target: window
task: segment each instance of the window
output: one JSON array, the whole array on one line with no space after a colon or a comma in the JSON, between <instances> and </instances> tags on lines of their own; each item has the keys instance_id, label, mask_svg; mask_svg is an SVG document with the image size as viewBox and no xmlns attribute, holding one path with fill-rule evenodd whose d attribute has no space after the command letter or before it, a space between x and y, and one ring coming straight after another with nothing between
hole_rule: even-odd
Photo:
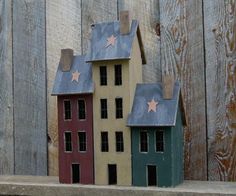
<instances>
[{"instance_id":1,"label":"window","mask_svg":"<svg viewBox=\"0 0 236 196\"><path fill-rule=\"evenodd\" d=\"M119 152L123 152L124 150L123 136L123 132L116 132L116 151Z\"/></svg>"},{"instance_id":2,"label":"window","mask_svg":"<svg viewBox=\"0 0 236 196\"><path fill-rule=\"evenodd\" d=\"M146 131L141 131L140 134L140 152L148 152L148 135Z\"/></svg>"},{"instance_id":3,"label":"window","mask_svg":"<svg viewBox=\"0 0 236 196\"><path fill-rule=\"evenodd\" d=\"M100 66L100 85L107 85L107 67L105 66Z\"/></svg>"},{"instance_id":4,"label":"window","mask_svg":"<svg viewBox=\"0 0 236 196\"><path fill-rule=\"evenodd\" d=\"M122 85L122 66L120 63L119 65L115 65L115 85Z\"/></svg>"},{"instance_id":5,"label":"window","mask_svg":"<svg viewBox=\"0 0 236 196\"><path fill-rule=\"evenodd\" d=\"M102 99L100 100L101 106L101 118L103 119L107 119L108 118L107 109L107 99Z\"/></svg>"},{"instance_id":6,"label":"window","mask_svg":"<svg viewBox=\"0 0 236 196\"><path fill-rule=\"evenodd\" d=\"M116 107L116 118L123 118L123 103L121 102L123 102L122 99L123 98L117 98L115 99Z\"/></svg>"},{"instance_id":7,"label":"window","mask_svg":"<svg viewBox=\"0 0 236 196\"><path fill-rule=\"evenodd\" d=\"M78 118L82 120L86 118L86 111L85 104L85 100L81 99L79 100L78 101Z\"/></svg>"},{"instance_id":8,"label":"window","mask_svg":"<svg viewBox=\"0 0 236 196\"><path fill-rule=\"evenodd\" d=\"M156 152L164 152L164 132L162 130L158 130L157 132L156 130Z\"/></svg>"},{"instance_id":9,"label":"window","mask_svg":"<svg viewBox=\"0 0 236 196\"><path fill-rule=\"evenodd\" d=\"M64 119L67 120L71 119L71 104L70 100L64 100Z\"/></svg>"},{"instance_id":10,"label":"window","mask_svg":"<svg viewBox=\"0 0 236 196\"><path fill-rule=\"evenodd\" d=\"M71 132L65 132L64 135L65 133L64 137L65 143L65 152L71 152L72 150L72 145Z\"/></svg>"},{"instance_id":11,"label":"window","mask_svg":"<svg viewBox=\"0 0 236 196\"><path fill-rule=\"evenodd\" d=\"M108 132L101 132L101 151L104 152L108 152L109 151L108 140Z\"/></svg>"},{"instance_id":12,"label":"window","mask_svg":"<svg viewBox=\"0 0 236 196\"><path fill-rule=\"evenodd\" d=\"M86 143L86 132L78 132L78 137L79 143L78 147L79 145L79 151L83 151L82 152L86 151L87 146Z\"/></svg>"}]
</instances>

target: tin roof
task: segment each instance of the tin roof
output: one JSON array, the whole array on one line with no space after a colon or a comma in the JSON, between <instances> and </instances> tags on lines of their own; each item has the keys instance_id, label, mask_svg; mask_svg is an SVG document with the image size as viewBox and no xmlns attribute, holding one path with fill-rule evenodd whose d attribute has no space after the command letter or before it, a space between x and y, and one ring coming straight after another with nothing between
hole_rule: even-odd
<instances>
[{"instance_id":1,"label":"tin roof","mask_svg":"<svg viewBox=\"0 0 236 196\"><path fill-rule=\"evenodd\" d=\"M80 55L82 56L74 56L73 59L73 63L71 67L70 71L62 71L61 68L60 63L58 67L58 68L54 82L53 90L52 91L52 95L61 95L76 94L80 94L93 93L94 89L93 83L92 80L92 67L90 63L86 63L85 60L85 55Z\"/></svg>"},{"instance_id":2,"label":"tin roof","mask_svg":"<svg viewBox=\"0 0 236 196\"><path fill-rule=\"evenodd\" d=\"M132 46L135 36L136 35L137 35L141 53L142 60L143 64L146 64L146 60L140 31L139 27L138 22L137 20L132 20L131 28L130 29L130 33L126 35L121 35L120 32L120 25L119 21L115 21L106 23L102 23L94 24L92 28L92 34L90 51L86 59L88 63L89 62L108 60L126 59L130 59L131 57ZM108 44L108 39L112 37L114 40L114 44Z\"/></svg>"},{"instance_id":3,"label":"tin roof","mask_svg":"<svg viewBox=\"0 0 236 196\"><path fill-rule=\"evenodd\" d=\"M151 84L137 84L135 94L134 100L131 113L128 118L128 126L134 127L141 126L141 127L148 126L156 127L163 126L175 126L177 114L179 103L182 104L181 99L181 95L180 86L179 82L176 82L174 87L173 98L168 100L163 98L162 92L163 92L161 83ZM185 119L184 110L182 110L183 116L184 117L183 122L185 125ZM152 107L148 105L152 103Z\"/></svg>"}]
</instances>

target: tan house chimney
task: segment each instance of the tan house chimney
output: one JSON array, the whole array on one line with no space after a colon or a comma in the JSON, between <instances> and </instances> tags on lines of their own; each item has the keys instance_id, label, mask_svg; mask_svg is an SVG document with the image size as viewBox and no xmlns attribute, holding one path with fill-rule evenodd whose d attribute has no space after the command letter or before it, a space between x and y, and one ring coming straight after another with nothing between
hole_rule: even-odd
<instances>
[{"instance_id":1,"label":"tan house chimney","mask_svg":"<svg viewBox=\"0 0 236 196\"><path fill-rule=\"evenodd\" d=\"M130 21L130 16L129 11L120 11L120 18L119 16L120 20L120 34L123 35L129 34L130 30L130 24L131 26Z\"/></svg>"},{"instance_id":2,"label":"tan house chimney","mask_svg":"<svg viewBox=\"0 0 236 196\"><path fill-rule=\"evenodd\" d=\"M162 77L163 93L163 99L172 99L173 97L173 92L175 83L174 76L171 74L164 74Z\"/></svg>"},{"instance_id":3,"label":"tan house chimney","mask_svg":"<svg viewBox=\"0 0 236 196\"><path fill-rule=\"evenodd\" d=\"M73 49L62 49L61 51L60 64L61 70L65 72L68 71L70 71L72 63L73 63Z\"/></svg>"}]
</instances>

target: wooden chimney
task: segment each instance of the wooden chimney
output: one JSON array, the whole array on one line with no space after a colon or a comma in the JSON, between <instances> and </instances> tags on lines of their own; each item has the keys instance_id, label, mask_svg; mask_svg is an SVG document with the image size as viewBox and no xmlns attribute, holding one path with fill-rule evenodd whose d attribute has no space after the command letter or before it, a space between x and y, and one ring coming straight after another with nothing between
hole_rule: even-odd
<instances>
[{"instance_id":1,"label":"wooden chimney","mask_svg":"<svg viewBox=\"0 0 236 196\"><path fill-rule=\"evenodd\" d=\"M174 76L175 75L169 74L164 74L162 77L163 93L163 99L172 99L173 97L173 92L175 83Z\"/></svg>"},{"instance_id":2,"label":"wooden chimney","mask_svg":"<svg viewBox=\"0 0 236 196\"><path fill-rule=\"evenodd\" d=\"M120 20L120 34L123 35L129 34L130 30L130 24L131 26L130 21L130 16L129 11L120 11L120 18L119 16Z\"/></svg>"},{"instance_id":3,"label":"wooden chimney","mask_svg":"<svg viewBox=\"0 0 236 196\"><path fill-rule=\"evenodd\" d=\"M72 63L73 63L73 49L62 49L61 51L60 64L61 70L65 72L68 71L70 71Z\"/></svg>"}]
</instances>

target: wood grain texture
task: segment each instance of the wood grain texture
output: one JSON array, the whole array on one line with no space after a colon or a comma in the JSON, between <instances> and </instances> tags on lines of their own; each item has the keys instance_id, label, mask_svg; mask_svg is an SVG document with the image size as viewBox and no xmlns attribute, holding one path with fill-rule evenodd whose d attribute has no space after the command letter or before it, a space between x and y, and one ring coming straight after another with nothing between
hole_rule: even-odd
<instances>
[{"instance_id":1,"label":"wood grain texture","mask_svg":"<svg viewBox=\"0 0 236 196\"><path fill-rule=\"evenodd\" d=\"M46 2L46 14L47 36L46 40L47 44L47 90L48 99L47 97L48 109L48 163L49 175L58 175L58 132L57 109L57 98L51 96L52 89L55 76L58 65L60 59L61 49L66 48L70 48L74 50L75 55L81 54L81 0L51 0Z\"/></svg>"},{"instance_id":2,"label":"wood grain texture","mask_svg":"<svg viewBox=\"0 0 236 196\"><path fill-rule=\"evenodd\" d=\"M184 105L186 112L187 126L185 130L185 145L184 149L185 153L185 179L200 180L207 180L206 138L205 101L204 63L203 38L202 9L202 1L198 0L179 0L175 1L169 0L160 0L161 45L161 54L162 74L173 74L177 80L181 80L182 91L184 99Z\"/></svg>"},{"instance_id":3,"label":"wood grain texture","mask_svg":"<svg viewBox=\"0 0 236 196\"><path fill-rule=\"evenodd\" d=\"M143 66L143 82L154 82L161 81L160 50L159 24L160 20L159 15L159 5L158 0L151 0L147 1L143 0L118 0L118 10L129 10L131 15L131 19L136 19L139 21L141 33L143 41L146 56L147 60L147 64Z\"/></svg>"},{"instance_id":4,"label":"wood grain texture","mask_svg":"<svg viewBox=\"0 0 236 196\"><path fill-rule=\"evenodd\" d=\"M14 170L14 155L13 122L13 102L12 79L12 24L12 20L11 1L0 0L0 76L1 80L0 85L0 174L13 174Z\"/></svg>"},{"instance_id":5,"label":"wood grain texture","mask_svg":"<svg viewBox=\"0 0 236 196\"><path fill-rule=\"evenodd\" d=\"M211 0L204 2L205 24L206 61L207 108L208 134L208 141L209 171L208 169L209 180L236 181L236 122L236 0L230 0L225 1L217 0Z\"/></svg>"},{"instance_id":6,"label":"wood grain texture","mask_svg":"<svg viewBox=\"0 0 236 196\"><path fill-rule=\"evenodd\" d=\"M88 49L90 45L91 27L92 24L96 23L107 22L117 20L117 0L82 0L82 11L81 15L82 19L82 48L83 54L86 54Z\"/></svg>"},{"instance_id":7,"label":"wood grain texture","mask_svg":"<svg viewBox=\"0 0 236 196\"><path fill-rule=\"evenodd\" d=\"M46 110L46 83L45 60L45 0L18 0L13 2L13 54L14 76L14 112L15 160L15 174L34 175L47 175L47 161L46 124L47 119Z\"/></svg>"}]
</instances>

